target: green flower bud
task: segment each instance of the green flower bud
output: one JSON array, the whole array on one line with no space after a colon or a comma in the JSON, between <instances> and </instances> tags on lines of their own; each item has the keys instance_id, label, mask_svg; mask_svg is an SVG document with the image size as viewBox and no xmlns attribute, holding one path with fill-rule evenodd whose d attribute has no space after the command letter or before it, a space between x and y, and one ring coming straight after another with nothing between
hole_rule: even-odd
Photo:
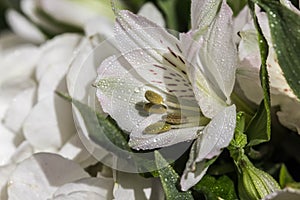
<instances>
[{"instance_id":1,"label":"green flower bud","mask_svg":"<svg viewBox=\"0 0 300 200\"><path fill-rule=\"evenodd\" d=\"M265 172L255 167L246 156L243 156L243 159L239 162L238 167L240 171L239 170L238 179L238 188L240 199L246 199L244 200L253 199L261 199L263 198L269 194L274 192L280 190L280 187L278 183L274 180L272 176Z\"/></svg>"}]
</instances>

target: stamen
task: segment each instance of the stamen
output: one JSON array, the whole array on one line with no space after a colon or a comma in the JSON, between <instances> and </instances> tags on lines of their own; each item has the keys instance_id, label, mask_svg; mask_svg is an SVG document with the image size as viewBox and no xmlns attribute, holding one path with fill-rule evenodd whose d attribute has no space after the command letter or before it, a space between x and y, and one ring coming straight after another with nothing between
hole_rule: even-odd
<instances>
[{"instance_id":1,"label":"stamen","mask_svg":"<svg viewBox=\"0 0 300 200\"><path fill-rule=\"evenodd\" d=\"M159 105L163 103L163 99L159 94L149 90L147 92L146 90L145 97L150 103L154 104Z\"/></svg>"},{"instance_id":2,"label":"stamen","mask_svg":"<svg viewBox=\"0 0 300 200\"><path fill-rule=\"evenodd\" d=\"M179 113L171 113L167 115L162 117L164 121L165 121L170 124L175 125L183 124L188 122L187 117L185 116L183 116Z\"/></svg>"},{"instance_id":3,"label":"stamen","mask_svg":"<svg viewBox=\"0 0 300 200\"><path fill-rule=\"evenodd\" d=\"M144 106L144 110L149 113L160 114L166 113L167 111L167 107L165 105L159 104L160 105L151 103L146 103Z\"/></svg>"},{"instance_id":4,"label":"stamen","mask_svg":"<svg viewBox=\"0 0 300 200\"><path fill-rule=\"evenodd\" d=\"M152 124L145 128L144 133L149 134L157 134L169 131L170 129L171 131L171 125L164 122L158 122L153 124Z\"/></svg>"}]
</instances>

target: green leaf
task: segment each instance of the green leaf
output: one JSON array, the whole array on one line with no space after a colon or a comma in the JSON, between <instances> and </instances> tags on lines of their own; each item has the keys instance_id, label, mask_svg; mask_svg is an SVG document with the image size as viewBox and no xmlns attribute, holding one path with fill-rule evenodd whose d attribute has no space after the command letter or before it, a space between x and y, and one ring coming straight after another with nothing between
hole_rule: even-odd
<instances>
[{"instance_id":1,"label":"green leaf","mask_svg":"<svg viewBox=\"0 0 300 200\"><path fill-rule=\"evenodd\" d=\"M272 41L278 60L280 66L288 83L299 99L300 97L300 40L300 16L279 3L279 1L261 0L257 0L258 5L266 11L268 16L271 33Z\"/></svg>"},{"instance_id":2,"label":"green leaf","mask_svg":"<svg viewBox=\"0 0 300 200\"><path fill-rule=\"evenodd\" d=\"M279 183L282 189L283 188L287 186L287 184L295 182L290 174L287 169L285 165L283 164L282 164L279 175Z\"/></svg>"},{"instance_id":3,"label":"green leaf","mask_svg":"<svg viewBox=\"0 0 300 200\"><path fill-rule=\"evenodd\" d=\"M245 6L247 2L246 0L227 0L228 5L230 6L234 14L234 16L237 16L239 13Z\"/></svg>"},{"instance_id":4,"label":"green leaf","mask_svg":"<svg viewBox=\"0 0 300 200\"><path fill-rule=\"evenodd\" d=\"M167 27L167 28L181 32L188 31L188 26L190 22L190 13L189 15L191 1L189 0L156 0L155 2L157 6L162 12L164 15L166 21Z\"/></svg>"},{"instance_id":5,"label":"green leaf","mask_svg":"<svg viewBox=\"0 0 300 200\"><path fill-rule=\"evenodd\" d=\"M249 141L248 146L252 146L257 145L261 143L266 142L270 140L271 132L270 123L270 118L268 118L268 114L269 115L265 106L265 102L263 101L262 101L259 107L257 112L252 119L246 131L247 136Z\"/></svg>"},{"instance_id":6,"label":"green leaf","mask_svg":"<svg viewBox=\"0 0 300 200\"><path fill-rule=\"evenodd\" d=\"M192 200L193 198L190 191L184 192L179 191L177 188L180 178L179 176L174 170L167 162L158 151L155 151L155 159L158 170L159 175L166 197L167 200Z\"/></svg>"},{"instance_id":7,"label":"green leaf","mask_svg":"<svg viewBox=\"0 0 300 200\"><path fill-rule=\"evenodd\" d=\"M213 199L237 199L237 196L235 191L235 187L233 181L228 177L224 175L217 179L214 177L209 175L205 175L198 184L194 186L194 190L199 191L204 194L204 195L208 200Z\"/></svg>"},{"instance_id":8,"label":"green leaf","mask_svg":"<svg viewBox=\"0 0 300 200\"><path fill-rule=\"evenodd\" d=\"M258 21L254 11L254 5L250 1L248 4L251 10L254 21L255 26L257 30L260 51L261 61L260 76L261 84L263 91L263 99L256 113L252 119L247 129L246 133L248 137L249 142L248 146L252 146L257 145L261 143L269 141L271 136L271 113L270 109L271 105L270 100L270 96L269 79L266 62L268 55L268 45L266 40L263 35L262 31L258 23Z\"/></svg>"},{"instance_id":9,"label":"green leaf","mask_svg":"<svg viewBox=\"0 0 300 200\"><path fill-rule=\"evenodd\" d=\"M123 135L121 129L117 126L115 122L109 118L104 117L100 114L91 109L89 106L84 104L77 100L71 98L70 96L57 92L57 94L66 100L70 102L77 108L81 115L83 119L88 132L91 138L102 147L111 152L116 152L122 153L118 149L127 150L122 152L123 153L127 152L128 154L131 150L129 146L126 139Z\"/></svg>"}]
</instances>

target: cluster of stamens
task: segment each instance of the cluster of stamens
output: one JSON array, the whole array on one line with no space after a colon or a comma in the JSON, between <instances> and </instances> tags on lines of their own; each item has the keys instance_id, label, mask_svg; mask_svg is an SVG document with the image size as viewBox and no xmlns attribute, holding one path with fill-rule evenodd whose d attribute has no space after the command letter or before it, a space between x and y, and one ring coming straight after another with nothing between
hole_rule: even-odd
<instances>
[{"instance_id":1,"label":"cluster of stamens","mask_svg":"<svg viewBox=\"0 0 300 200\"><path fill-rule=\"evenodd\" d=\"M144 104L143 108L147 113L152 114L164 114L161 119L161 120L155 123L148 126L144 129L144 133L149 134L157 134L166 132L172 129L175 129L189 127L205 125L210 121L202 115L200 118L200 112L196 112L198 108L180 105L178 101L168 101L164 100L162 96L157 93L149 90L145 92L145 97L148 102ZM193 112L193 115L186 116L181 112L189 110L189 112Z\"/></svg>"}]
</instances>

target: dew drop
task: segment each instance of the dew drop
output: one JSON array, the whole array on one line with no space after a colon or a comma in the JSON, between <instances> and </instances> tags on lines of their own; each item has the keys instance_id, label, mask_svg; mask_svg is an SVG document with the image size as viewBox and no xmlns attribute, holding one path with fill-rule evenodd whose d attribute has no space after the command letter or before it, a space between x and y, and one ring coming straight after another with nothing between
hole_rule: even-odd
<instances>
[{"instance_id":1,"label":"dew drop","mask_svg":"<svg viewBox=\"0 0 300 200\"><path fill-rule=\"evenodd\" d=\"M136 93L138 93L142 90L138 87L134 89L135 94Z\"/></svg>"}]
</instances>

